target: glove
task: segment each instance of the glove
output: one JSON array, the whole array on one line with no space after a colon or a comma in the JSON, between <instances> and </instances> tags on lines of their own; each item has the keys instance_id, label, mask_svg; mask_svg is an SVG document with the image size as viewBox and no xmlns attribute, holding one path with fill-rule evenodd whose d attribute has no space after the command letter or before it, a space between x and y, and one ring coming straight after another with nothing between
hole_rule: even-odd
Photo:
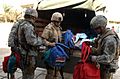
<instances>
[{"instance_id":1,"label":"glove","mask_svg":"<svg viewBox=\"0 0 120 79\"><path fill-rule=\"evenodd\" d=\"M42 45L37 48L40 50L45 50L46 48L46 46L44 45Z\"/></svg>"},{"instance_id":2,"label":"glove","mask_svg":"<svg viewBox=\"0 0 120 79\"><path fill-rule=\"evenodd\" d=\"M86 44L89 45L92 43L89 41L85 41Z\"/></svg>"},{"instance_id":3,"label":"glove","mask_svg":"<svg viewBox=\"0 0 120 79\"><path fill-rule=\"evenodd\" d=\"M40 52L44 52L46 50L46 46L44 45L39 45L41 46L37 46L37 50Z\"/></svg>"}]
</instances>

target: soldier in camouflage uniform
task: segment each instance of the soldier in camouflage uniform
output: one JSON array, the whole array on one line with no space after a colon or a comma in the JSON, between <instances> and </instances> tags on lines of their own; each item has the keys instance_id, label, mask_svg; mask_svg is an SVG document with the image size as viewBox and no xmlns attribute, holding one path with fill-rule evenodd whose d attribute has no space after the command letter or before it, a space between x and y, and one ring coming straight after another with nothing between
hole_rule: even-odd
<instances>
[{"instance_id":1,"label":"soldier in camouflage uniform","mask_svg":"<svg viewBox=\"0 0 120 79\"><path fill-rule=\"evenodd\" d=\"M11 47L11 49L13 52L17 50L16 46L17 47L19 47L20 52L22 56L22 61L21 65L22 75L23 75L22 79L34 79L34 73L36 66L35 68L36 62L35 63L36 59L37 53L37 48L39 48L39 46L43 44L43 43L40 37L38 37L38 36L35 32L34 28L34 24L32 24L36 21L35 20L38 16L38 15L37 11L31 8L27 8L29 9L26 9L24 17L26 19L20 20L13 25L15 26L13 26L9 35L8 44L9 47ZM15 38L17 39L17 43L19 44L15 44Z\"/></svg>"},{"instance_id":2,"label":"soldier in camouflage uniform","mask_svg":"<svg viewBox=\"0 0 120 79\"><path fill-rule=\"evenodd\" d=\"M21 23L25 20L22 19L18 19L20 20L16 21L11 29L11 31L8 38L8 46L11 47L11 51L14 52L18 52L18 39L17 34L18 36L17 31L19 30L17 30L20 23ZM14 73L15 71L12 73L10 73L10 79L15 79Z\"/></svg>"},{"instance_id":3,"label":"soldier in camouflage uniform","mask_svg":"<svg viewBox=\"0 0 120 79\"><path fill-rule=\"evenodd\" d=\"M60 42L61 42L61 29L60 25L63 20L63 17L61 13L57 12L53 13L53 14L51 18L51 23L48 24L45 28L42 34L42 38L43 38L47 47L55 46L55 43ZM47 62L46 64L47 72L46 79L57 79L57 77L55 77L54 70L55 69L51 68L48 64L47 66ZM57 73L58 75L58 70Z\"/></svg>"},{"instance_id":4,"label":"soldier in camouflage uniform","mask_svg":"<svg viewBox=\"0 0 120 79\"><path fill-rule=\"evenodd\" d=\"M100 64L101 74L101 79L113 79L113 73L115 73L115 72L118 68L118 63L119 51L118 53L119 48L118 45L119 39L116 33L111 30L106 28L107 24L107 19L106 17L101 15L98 15L94 17L93 18L90 23L91 27L97 32L99 36L97 38L94 43L96 44L96 47L92 47L92 51L93 55L91 56L91 60L94 62L96 62Z\"/></svg>"}]
</instances>

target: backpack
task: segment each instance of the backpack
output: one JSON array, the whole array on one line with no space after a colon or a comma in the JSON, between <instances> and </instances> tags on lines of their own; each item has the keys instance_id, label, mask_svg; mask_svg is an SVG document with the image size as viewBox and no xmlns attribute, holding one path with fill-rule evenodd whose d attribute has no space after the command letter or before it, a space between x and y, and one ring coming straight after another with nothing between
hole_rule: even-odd
<instances>
[{"instance_id":1,"label":"backpack","mask_svg":"<svg viewBox=\"0 0 120 79\"><path fill-rule=\"evenodd\" d=\"M12 52L10 56L8 56L4 57L4 59L2 63L3 69L4 72L7 73L13 73L18 69L16 68L20 67L20 62L21 58L19 54L20 53Z\"/></svg>"},{"instance_id":2,"label":"backpack","mask_svg":"<svg viewBox=\"0 0 120 79\"><path fill-rule=\"evenodd\" d=\"M15 23L14 24L11 29L11 31L9 35L8 42L8 46L11 47L16 47L16 49L19 45L18 38L18 29L21 23L25 22L24 21L22 18L21 20L19 20Z\"/></svg>"},{"instance_id":3,"label":"backpack","mask_svg":"<svg viewBox=\"0 0 120 79\"><path fill-rule=\"evenodd\" d=\"M70 49L68 47L61 43L57 43L56 45L55 43L55 46L47 50L43 55L43 59L47 65L48 66L52 67L53 68L55 73L54 74L56 77L56 69L58 69L62 78L63 79L64 79L63 70L62 68L64 67L66 61L69 57L68 58L67 51L64 49Z\"/></svg>"},{"instance_id":4,"label":"backpack","mask_svg":"<svg viewBox=\"0 0 120 79\"><path fill-rule=\"evenodd\" d=\"M62 34L64 42L64 44L70 48L74 48L74 43L72 39L73 37L73 32L72 34L71 30L67 30L66 32Z\"/></svg>"},{"instance_id":5,"label":"backpack","mask_svg":"<svg viewBox=\"0 0 120 79\"><path fill-rule=\"evenodd\" d=\"M65 49L64 51L64 47L67 48L68 48L68 47L61 43L57 43L56 45L48 50L44 53L44 61L47 62L48 65L54 68L55 67L63 67L65 63L67 58L68 58L68 54L67 56Z\"/></svg>"},{"instance_id":6,"label":"backpack","mask_svg":"<svg viewBox=\"0 0 120 79\"><path fill-rule=\"evenodd\" d=\"M83 41L82 48L82 53L81 62L77 63L74 68L73 77L73 79L100 79L100 70L97 66L97 63L87 62L86 61L88 57L91 52L91 50L89 46L90 45L88 45L84 42Z\"/></svg>"}]
</instances>

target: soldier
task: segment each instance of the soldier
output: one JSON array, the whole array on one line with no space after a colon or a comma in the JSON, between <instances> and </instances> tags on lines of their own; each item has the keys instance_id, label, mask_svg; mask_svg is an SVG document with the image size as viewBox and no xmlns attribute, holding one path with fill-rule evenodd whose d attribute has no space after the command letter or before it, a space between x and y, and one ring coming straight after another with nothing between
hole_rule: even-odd
<instances>
[{"instance_id":1,"label":"soldier","mask_svg":"<svg viewBox=\"0 0 120 79\"><path fill-rule=\"evenodd\" d=\"M40 37L37 37L39 36L35 33L34 26L35 28L34 23L35 21L38 16L38 14L36 10L31 8L27 8L29 9L26 9L24 16L24 19L22 20L20 20L14 24L13 28L12 28L10 33L9 36L8 42L8 46L12 48L11 49L13 52L17 50L16 46L17 47L19 47L22 58L22 62L21 66L22 74L23 75L22 79L34 79L34 73L36 66L35 68L36 63L35 61L36 61L37 52L37 48L39 48L39 46L43 44L43 43ZM16 41L17 38L17 44L16 44L15 40ZM14 79L13 76L12 79Z\"/></svg>"},{"instance_id":2,"label":"soldier","mask_svg":"<svg viewBox=\"0 0 120 79\"><path fill-rule=\"evenodd\" d=\"M42 38L44 39L45 43L48 48L56 45L55 44L55 43L60 42L61 42L61 29L60 25L63 20L63 17L61 13L57 12L53 13L53 14L51 18L51 23L48 24L45 28L42 34ZM46 63L47 72L46 79L55 79L58 77L55 77L54 70L55 69L51 67ZM58 75L58 70L57 73Z\"/></svg>"},{"instance_id":3,"label":"soldier","mask_svg":"<svg viewBox=\"0 0 120 79\"><path fill-rule=\"evenodd\" d=\"M92 53L95 54L91 56L91 60L94 62L96 62L100 64L101 75L101 79L113 79L113 73L115 73L115 72L118 68L118 62L119 52L116 50L119 50L118 43L119 43L119 39L116 33L111 30L106 28L107 24L107 18L105 16L101 15L96 15L98 16L93 17L90 23L91 26L98 34L99 35L95 41L95 45L96 43L97 45L96 47L92 47Z\"/></svg>"},{"instance_id":4,"label":"soldier","mask_svg":"<svg viewBox=\"0 0 120 79\"><path fill-rule=\"evenodd\" d=\"M11 49L12 53L11 54L14 52L18 52L18 39L17 34L18 36L17 31L19 24L23 22L23 19L18 19L20 20L16 21L11 29L11 31L8 38L8 46L12 48ZM15 79L14 73L15 71L11 73L10 74L10 79Z\"/></svg>"}]
</instances>

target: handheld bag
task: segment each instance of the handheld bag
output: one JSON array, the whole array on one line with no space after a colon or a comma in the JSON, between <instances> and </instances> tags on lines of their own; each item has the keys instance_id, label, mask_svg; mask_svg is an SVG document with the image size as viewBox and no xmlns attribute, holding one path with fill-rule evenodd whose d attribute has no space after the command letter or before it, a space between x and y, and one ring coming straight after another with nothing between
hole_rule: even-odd
<instances>
[{"instance_id":1,"label":"handheld bag","mask_svg":"<svg viewBox=\"0 0 120 79\"><path fill-rule=\"evenodd\" d=\"M15 52L11 52L13 53L9 56L5 56L4 59L4 61L2 63L3 67L3 71L6 73L14 73L19 66L20 66L20 62L21 58L19 54Z\"/></svg>"},{"instance_id":2,"label":"handheld bag","mask_svg":"<svg viewBox=\"0 0 120 79\"><path fill-rule=\"evenodd\" d=\"M44 53L44 61L46 61L47 62L49 66L54 67L63 67L65 63L67 58L68 58L68 56L63 48L64 46L65 48L67 47L60 43L57 43L55 47L50 48L49 50Z\"/></svg>"},{"instance_id":3,"label":"handheld bag","mask_svg":"<svg viewBox=\"0 0 120 79\"><path fill-rule=\"evenodd\" d=\"M3 67L3 70L6 74L7 72L8 61L10 57L10 56L6 56L5 55L4 60L2 63Z\"/></svg>"},{"instance_id":4,"label":"handheld bag","mask_svg":"<svg viewBox=\"0 0 120 79\"><path fill-rule=\"evenodd\" d=\"M83 43L82 46L82 59L81 57L82 62L79 63L75 66L73 75L73 79L100 79L100 69L96 67L96 63L88 62L86 62L86 61L88 57L91 52L90 46L85 43Z\"/></svg>"}]
</instances>

